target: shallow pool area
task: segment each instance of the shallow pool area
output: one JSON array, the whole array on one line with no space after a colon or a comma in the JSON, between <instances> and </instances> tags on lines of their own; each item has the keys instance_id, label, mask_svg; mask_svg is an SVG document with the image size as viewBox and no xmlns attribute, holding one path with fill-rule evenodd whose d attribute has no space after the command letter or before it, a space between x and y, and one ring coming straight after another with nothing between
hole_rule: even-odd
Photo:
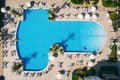
<instances>
[{"instance_id":1,"label":"shallow pool area","mask_svg":"<svg viewBox=\"0 0 120 80\"><path fill-rule=\"evenodd\" d=\"M23 61L24 70L34 70L32 71L38 70L36 71L44 69L47 66L48 62L48 53L50 46L51 46L56 43L58 43L63 46L66 52L91 52L96 51L100 49L104 46L106 39L106 33L103 27L99 24L95 22L91 21L52 21L48 20L48 10L44 9L41 10L37 9L29 9L24 11L24 21L21 21L19 24L17 32L17 36L16 36L18 40L17 43L17 49L20 59L24 60Z\"/></svg>"}]
</instances>

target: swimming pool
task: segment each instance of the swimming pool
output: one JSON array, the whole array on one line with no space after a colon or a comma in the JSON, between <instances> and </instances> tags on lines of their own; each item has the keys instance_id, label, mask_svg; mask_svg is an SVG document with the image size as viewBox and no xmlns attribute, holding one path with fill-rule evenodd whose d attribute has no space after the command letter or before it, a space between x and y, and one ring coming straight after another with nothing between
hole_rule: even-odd
<instances>
[{"instance_id":1,"label":"swimming pool","mask_svg":"<svg viewBox=\"0 0 120 80\"><path fill-rule=\"evenodd\" d=\"M23 61L24 70L41 70L45 68L48 63L48 51L51 45L56 44L54 43L59 43L64 47L66 52L90 52L99 50L104 44L106 39L106 35L105 31L101 25L95 22L85 21L49 21L48 18L48 11L45 9L39 10L35 9L33 10L25 10L24 13L24 21L21 21L19 24L17 32L17 40L18 38L17 45L17 50L19 54L19 56Z\"/></svg>"}]
</instances>

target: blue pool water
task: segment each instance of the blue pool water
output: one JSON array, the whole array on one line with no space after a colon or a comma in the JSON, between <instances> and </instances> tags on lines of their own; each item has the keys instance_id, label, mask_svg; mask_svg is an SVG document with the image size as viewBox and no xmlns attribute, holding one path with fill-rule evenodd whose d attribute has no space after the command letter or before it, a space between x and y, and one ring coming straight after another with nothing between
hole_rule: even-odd
<instances>
[{"instance_id":1,"label":"blue pool water","mask_svg":"<svg viewBox=\"0 0 120 80\"><path fill-rule=\"evenodd\" d=\"M64 48L66 52L90 52L99 50L104 44L106 39L106 34L102 26L95 22L85 21L49 21L48 18L48 11L46 10L40 10L34 9L36 10L25 10L24 15L24 21L21 21L19 24L17 34L17 40L18 38L17 45L17 50L19 54L19 56L23 61L24 70L41 70L45 68L47 66L48 62L48 51L50 46L56 43L57 43L61 44Z\"/></svg>"}]
</instances>

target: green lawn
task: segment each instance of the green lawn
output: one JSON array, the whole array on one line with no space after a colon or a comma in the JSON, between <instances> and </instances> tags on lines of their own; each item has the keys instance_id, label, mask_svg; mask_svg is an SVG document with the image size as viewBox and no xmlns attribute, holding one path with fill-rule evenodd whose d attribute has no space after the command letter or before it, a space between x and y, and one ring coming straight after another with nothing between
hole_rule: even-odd
<instances>
[{"instance_id":1,"label":"green lawn","mask_svg":"<svg viewBox=\"0 0 120 80\"><path fill-rule=\"evenodd\" d=\"M83 0L71 0L72 3L77 4L83 4Z\"/></svg>"},{"instance_id":2,"label":"green lawn","mask_svg":"<svg viewBox=\"0 0 120 80\"><path fill-rule=\"evenodd\" d=\"M88 4L90 4L89 0L72 0L70 1L74 4L78 4L82 5L83 3Z\"/></svg>"},{"instance_id":3,"label":"green lawn","mask_svg":"<svg viewBox=\"0 0 120 80\"><path fill-rule=\"evenodd\" d=\"M102 3L104 7L117 7L117 0L102 0Z\"/></svg>"}]
</instances>

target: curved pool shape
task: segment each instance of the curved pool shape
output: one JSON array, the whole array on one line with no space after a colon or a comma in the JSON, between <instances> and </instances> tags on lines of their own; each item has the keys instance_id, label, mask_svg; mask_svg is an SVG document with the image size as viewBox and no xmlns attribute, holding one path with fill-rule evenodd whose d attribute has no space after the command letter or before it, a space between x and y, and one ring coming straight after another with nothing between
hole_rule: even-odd
<instances>
[{"instance_id":1,"label":"curved pool shape","mask_svg":"<svg viewBox=\"0 0 120 80\"><path fill-rule=\"evenodd\" d=\"M48 63L48 51L50 46L56 43L57 43L61 44L64 48L66 52L90 52L99 50L104 44L105 43L106 35L106 34L103 28L101 25L95 22L85 21L49 21L48 18L48 11L46 10L25 10L24 13L24 21L20 21L17 33L17 40L18 38L17 45L17 50L19 54L19 56L23 61L24 70L41 70L45 68Z\"/></svg>"}]
</instances>

